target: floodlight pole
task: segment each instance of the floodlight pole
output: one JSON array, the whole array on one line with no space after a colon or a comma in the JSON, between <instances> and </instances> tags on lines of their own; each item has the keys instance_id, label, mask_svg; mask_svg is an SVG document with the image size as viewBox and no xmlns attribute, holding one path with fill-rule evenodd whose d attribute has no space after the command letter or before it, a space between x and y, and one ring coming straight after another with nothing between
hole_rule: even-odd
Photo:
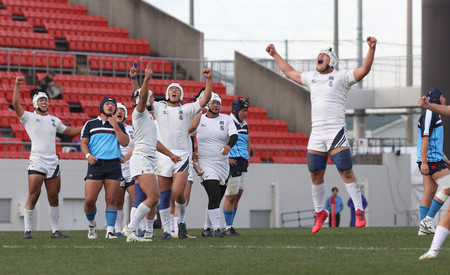
<instances>
[{"instance_id":1,"label":"floodlight pole","mask_svg":"<svg viewBox=\"0 0 450 275\"><path fill-rule=\"evenodd\" d=\"M193 26L194 26L194 0L190 0L190 25Z\"/></svg>"},{"instance_id":2,"label":"floodlight pole","mask_svg":"<svg viewBox=\"0 0 450 275\"><path fill-rule=\"evenodd\" d=\"M334 50L338 57L339 57L339 33L338 14L338 0L334 0ZM337 64L335 69L338 70L338 64Z\"/></svg>"}]
</instances>

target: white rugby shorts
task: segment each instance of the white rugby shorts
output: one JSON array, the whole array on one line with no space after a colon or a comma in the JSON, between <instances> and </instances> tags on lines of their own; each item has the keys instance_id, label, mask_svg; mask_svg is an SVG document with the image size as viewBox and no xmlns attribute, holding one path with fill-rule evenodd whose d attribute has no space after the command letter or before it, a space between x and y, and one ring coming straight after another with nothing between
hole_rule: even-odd
<instances>
[{"instance_id":1,"label":"white rugby shorts","mask_svg":"<svg viewBox=\"0 0 450 275\"><path fill-rule=\"evenodd\" d=\"M126 165L122 164L122 175L124 178L124 183L128 183L131 182L133 177L131 175L130 164L128 160L128 163ZM122 182L121 185L122 187Z\"/></svg>"},{"instance_id":2,"label":"white rugby shorts","mask_svg":"<svg viewBox=\"0 0 450 275\"><path fill-rule=\"evenodd\" d=\"M137 154L133 154L130 159L130 167L131 177L134 178L140 175L145 174L155 174L156 172L156 159L152 157Z\"/></svg>"},{"instance_id":3,"label":"white rugby shorts","mask_svg":"<svg viewBox=\"0 0 450 275\"><path fill-rule=\"evenodd\" d=\"M189 159L189 166L188 171L189 173L188 178L187 180L191 182L192 184L193 182L193 177L194 173L193 175L194 171L193 166L192 156L190 156Z\"/></svg>"},{"instance_id":4,"label":"white rugby shorts","mask_svg":"<svg viewBox=\"0 0 450 275\"><path fill-rule=\"evenodd\" d=\"M229 166L228 159L217 161L218 160L199 159L199 166L203 171L204 172L202 176L201 176L203 181L208 180L219 180L220 185L225 185L229 175Z\"/></svg>"},{"instance_id":5,"label":"white rugby shorts","mask_svg":"<svg viewBox=\"0 0 450 275\"><path fill-rule=\"evenodd\" d=\"M31 153L30 156L28 163L28 167L27 170L31 170L40 172L41 173L45 174L45 178L51 178L55 177L60 176L59 164L59 160L56 154L55 155L39 154Z\"/></svg>"},{"instance_id":6,"label":"white rugby shorts","mask_svg":"<svg viewBox=\"0 0 450 275\"><path fill-rule=\"evenodd\" d=\"M169 157L163 154L158 152L157 159L157 175L160 176L167 177L171 177L175 174L179 172L188 172L189 170L189 165L190 153L186 151L182 151L172 150L172 153L178 156L180 156L181 160L180 162L174 163L172 161Z\"/></svg>"},{"instance_id":7,"label":"white rugby shorts","mask_svg":"<svg viewBox=\"0 0 450 275\"><path fill-rule=\"evenodd\" d=\"M345 127L340 126L338 127L330 127L330 124L325 126L313 127L310 136L308 144L307 149L322 152L328 152L335 148L344 147L348 147L348 140L347 140Z\"/></svg>"}]
</instances>

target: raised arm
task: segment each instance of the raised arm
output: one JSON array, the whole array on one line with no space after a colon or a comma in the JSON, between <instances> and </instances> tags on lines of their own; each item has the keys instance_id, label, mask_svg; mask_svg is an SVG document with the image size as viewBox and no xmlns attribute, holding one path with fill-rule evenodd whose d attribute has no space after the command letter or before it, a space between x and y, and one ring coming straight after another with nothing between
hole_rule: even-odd
<instances>
[{"instance_id":1,"label":"raised arm","mask_svg":"<svg viewBox=\"0 0 450 275\"><path fill-rule=\"evenodd\" d=\"M149 94L149 81L151 77L153 72L150 67L150 63L148 63L146 68L145 71L145 76L142 85L139 95L139 102L137 106L136 107L137 111L141 113L145 111L146 109L146 105Z\"/></svg>"},{"instance_id":2,"label":"raised arm","mask_svg":"<svg viewBox=\"0 0 450 275\"><path fill-rule=\"evenodd\" d=\"M137 73L138 75L137 67L137 63L138 62L134 61L133 65L130 70L130 78L132 86L132 92L133 92L139 89L139 85L137 79Z\"/></svg>"},{"instance_id":3,"label":"raised arm","mask_svg":"<svg viewBox=\"0 0 450 275\"><path fill-rule=\"evenodd\" d=\"M203 72L203 75L206 79L206 84L205 88L204 97L203 98L199 100L200 106L203 108L208 104L211 98L212 92L212 73L211 69L203 69L202 74Z\"/></svg>"},{"instance_id":4,"label":"raised arm","mask_svg":"<svg viewBox=\"0 0 450 275\"><path fill-rule=\"evenodd\" d=\"M273 44L269 44L266 48L266 52L271 56L272 56L280 69L288 78L299 84L302 84L301 77L301 72L297 71L282 58L277 52Z\"/></svg>"},{"instance_id":5,"label":"raised arm","mask_svg":"<svg viewBox=\"0 0 450 275\"><path fill-rule=\"evenodd\" d=\"M13 93L12 103L13 105L14 110L19 118L23 116L24 112L24 110L20 103L20 87L24 82L25 80L23 76L19 76L17 77L16 78Z\"/></svg>"},{"instance_id":6,"label":"raised arm","mask_svg":"<svg viewBox=\"0 0 450 275\"><path fill-rule=\"evenodd\" d=\"M444 116L450 116L450 106L445 105L441 105L433 103L429 103L429 102L426 96L422 96L419 100L417 105L423 109L428 109L434 112Z\"/></svg>"},{"instance_id":7,"label":"raised arm","mask_svg":"<svg viewBox=\"0 0 450 275\"><path fill-rule=\"evenodd\" d=\"M355 69L353 74L356 81L360 81L370 72L372 64L373 64L375 51L377 42L377 38L369 36L366 40L368 45L369 45L369 50L365 58L361 67Z\"/></svg>"}]
</instances>

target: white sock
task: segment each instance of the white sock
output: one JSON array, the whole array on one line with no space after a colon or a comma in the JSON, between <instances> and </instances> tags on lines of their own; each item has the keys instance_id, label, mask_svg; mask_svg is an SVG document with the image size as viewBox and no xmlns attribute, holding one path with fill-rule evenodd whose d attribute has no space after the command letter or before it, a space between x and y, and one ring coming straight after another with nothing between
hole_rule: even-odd
<instances>
[{"instance_id":1,"label":"white sock","mask_svg":"<svg viewBox=\"0 0 450 275\"><path fill-rule=\"evenodd\" d=\"M324 200L325 190L325 181L324 183L317 185L312 184L312 194L315 211L316 212L321 212L324 208L323 204Z\"/></svg>"},{"instance_id":2,"label":"white sock","mask_svg":"<svg viewBox=\"0 0 450 275\"><path fill-rule=\"evenodd\" d=\"M136 228L139 222L149 213L151 209L144 204L142 203L140 203L137 209L133 218L130 222L128 226L130 228Z\"/></svg>"},{"instance_id":3,"label":"white sock","mask_svg":"<svg viewBox=\"0 0 450 275\"><path fill-rule=\"evenodd\" d=\"M174 230L175 234L178 234L178 226L179 218L176 216L173 217L174 226Z\"/></svg>"},{"instance_id":4,"label":"white sock","mask_svg":"<svg viewBox=\"0 0 450 275\"><path fill-rule=\"evenodd\" d=\"M96 226L96 222L95 219L93 220L88 220L89 227L90 226Z\"/></svg>"},{"instance_id":5,"label":"white sock","mask_svg":"<svg viewBox=\"0 0 450 275\"><path fill-rule=\"evenodd\" d=\"M138 229L142 230L141 231L145 230L146 227L145 220L143 217L139 222L138 225Z\"/></svg>"},{"instance_id":6,"label":"white sock","mask_svg":"<svg viewBox=\"0 0 450 275\"><path fill-rule=\"evenodd\" d=\"M212 228L215 229L213 230L220 229L220 208L218 208L214 209L208 210L208 215L210 220L212 224Z\"/></svg>"},{"instance_id":7,"label":"white sock","mask_svg":"<svg viewBox=\"0 0 450 275\"><path fill-rule=\"evenodd\" d=\"M116 233L120 233L122 232L123 220L124 215L123 210L117 210L117 216L115 224L115 231Z\"/></svg>"},{"instance_id":8,"label":"white sock","mask_svg":"<svg viewBox=\"0 0 450 275\"><path fill-rule=\"evenodd\" d=\"M146 232L153 232L153 230L154 220L150 220L144 219L146 224Z\"/></svg>"},{"instance_id":9,"label":"white sock","mask_svg":"<svg viewBox=\"0 0 450 275\"><path fill-rule=\"evenodd\" d=\"M59 206L54 207L50 206L49 209L50 218L52 230L52 233L59 230Z\"/></svg>"},{"instance_id":10,"label":"white sock","mask_svg":"<svg viewBox=\"0 0 450 275\"><path fill-rule=\"evenodd\" d=\"M32 229L33 220L34 212L34 208L33 210L29 210L25 208L24 209L24 217L25 231L31 231Z\"/></svg>"},{"instance_id":11,"label":"white sock","mask_svg":"<svg viewBox=\"0 0 450 275\"><path fill-rule=\"evenodd\" d=\"M209 217L209 213L208 210L209 212L208 208L206 208L206 212L205 219L204 228L205 230L212 227L211 221Z\"/></svg>"},{"instance_id":12,"label":"white sock","mask_svg":"<svg viewBox=\"0 0 450 275\"><path fill-rule=\"evenodd\" d=\"M162 228L164 233L169 233L170 235L170 208L166 208L166 209L159 210L161 219Z\"/></svg>"},{"instance_id":13,"label":"white sock","mask_svg":"<svg viewBox=\"0 0 450 275\"><path fill-rule=\"evenodd\" d=\"M130 211L130 221L132 220L135 214L137 209L136 207L132 207ZM136 233L138 229L137 227L133 228L136 230Z\"/></svg>"},{"instance_id":14,"label":"white sock","mask_svg":"<svg viewBox=\"0 0 450 275\"><path fill-rule=\"evenodd\" d=\"M174 232L175 228L174 230L175 227L174 224L175 226L174 218L174 214L170 214L170 221L169 219L170 225L170 232Z\"/></svg>"},{"instance_id":15,"label":"white sock","mask_svg":"<svg viewBox=\"0 0 450 275\"><path fill-rule=\"evenodd\" d=\"M437 226L430 249L431 250L436 250L438 253L443 243L447 237L450 233L450 230L445 227L441 226Z\"/></svg>"},{"instance_id":16,"label":"white sock","mask_svg":"<svg viewBox=\"0 0 450 275\"><path fill-rule=\"evenodd\" d=\"M355 208L355 210L360 210L364 211L362 204L362 199L361 194L360 185L357 180L356 182L347 184L348 183L345 184L347 191L349 194L354 204Z\"/></svg>"},{"instance_id":17,"label":"white sock","mask_svg":"<svg viewBox=\"0 0 450 275\"><path fill-rule=\"evenodd\" d=\"M114 226L107 226L107 233L112 232L110 233L114 233Z\"/></svg>"},{"instance_id":18,"label":"white sock","mask_svg":"<svg viewBox=\"0 0 450 275\"><path fill-rule=\"evenodd\" d=\"M175 202L175 204L178 214L179 223L185 223L185 216L186 206L186 202L182 204Z\"/></svg>"}]
</instances>

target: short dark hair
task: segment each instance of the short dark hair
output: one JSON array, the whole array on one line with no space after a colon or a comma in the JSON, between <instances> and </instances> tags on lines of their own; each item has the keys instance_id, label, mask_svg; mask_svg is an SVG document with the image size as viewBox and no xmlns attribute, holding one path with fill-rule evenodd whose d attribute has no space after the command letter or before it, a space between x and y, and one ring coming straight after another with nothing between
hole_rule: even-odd
<instances>
[{"instance_id":1,"label":"short dark hair","mask_svg":"<svg viewBox=\"0 0 450 275\"><path fill-rule=\"evenodd\" d=\"M334 187L330 190L333 192L336 190L338 193L339 191L337 187Z\"/></svg>"}]
</instances>

